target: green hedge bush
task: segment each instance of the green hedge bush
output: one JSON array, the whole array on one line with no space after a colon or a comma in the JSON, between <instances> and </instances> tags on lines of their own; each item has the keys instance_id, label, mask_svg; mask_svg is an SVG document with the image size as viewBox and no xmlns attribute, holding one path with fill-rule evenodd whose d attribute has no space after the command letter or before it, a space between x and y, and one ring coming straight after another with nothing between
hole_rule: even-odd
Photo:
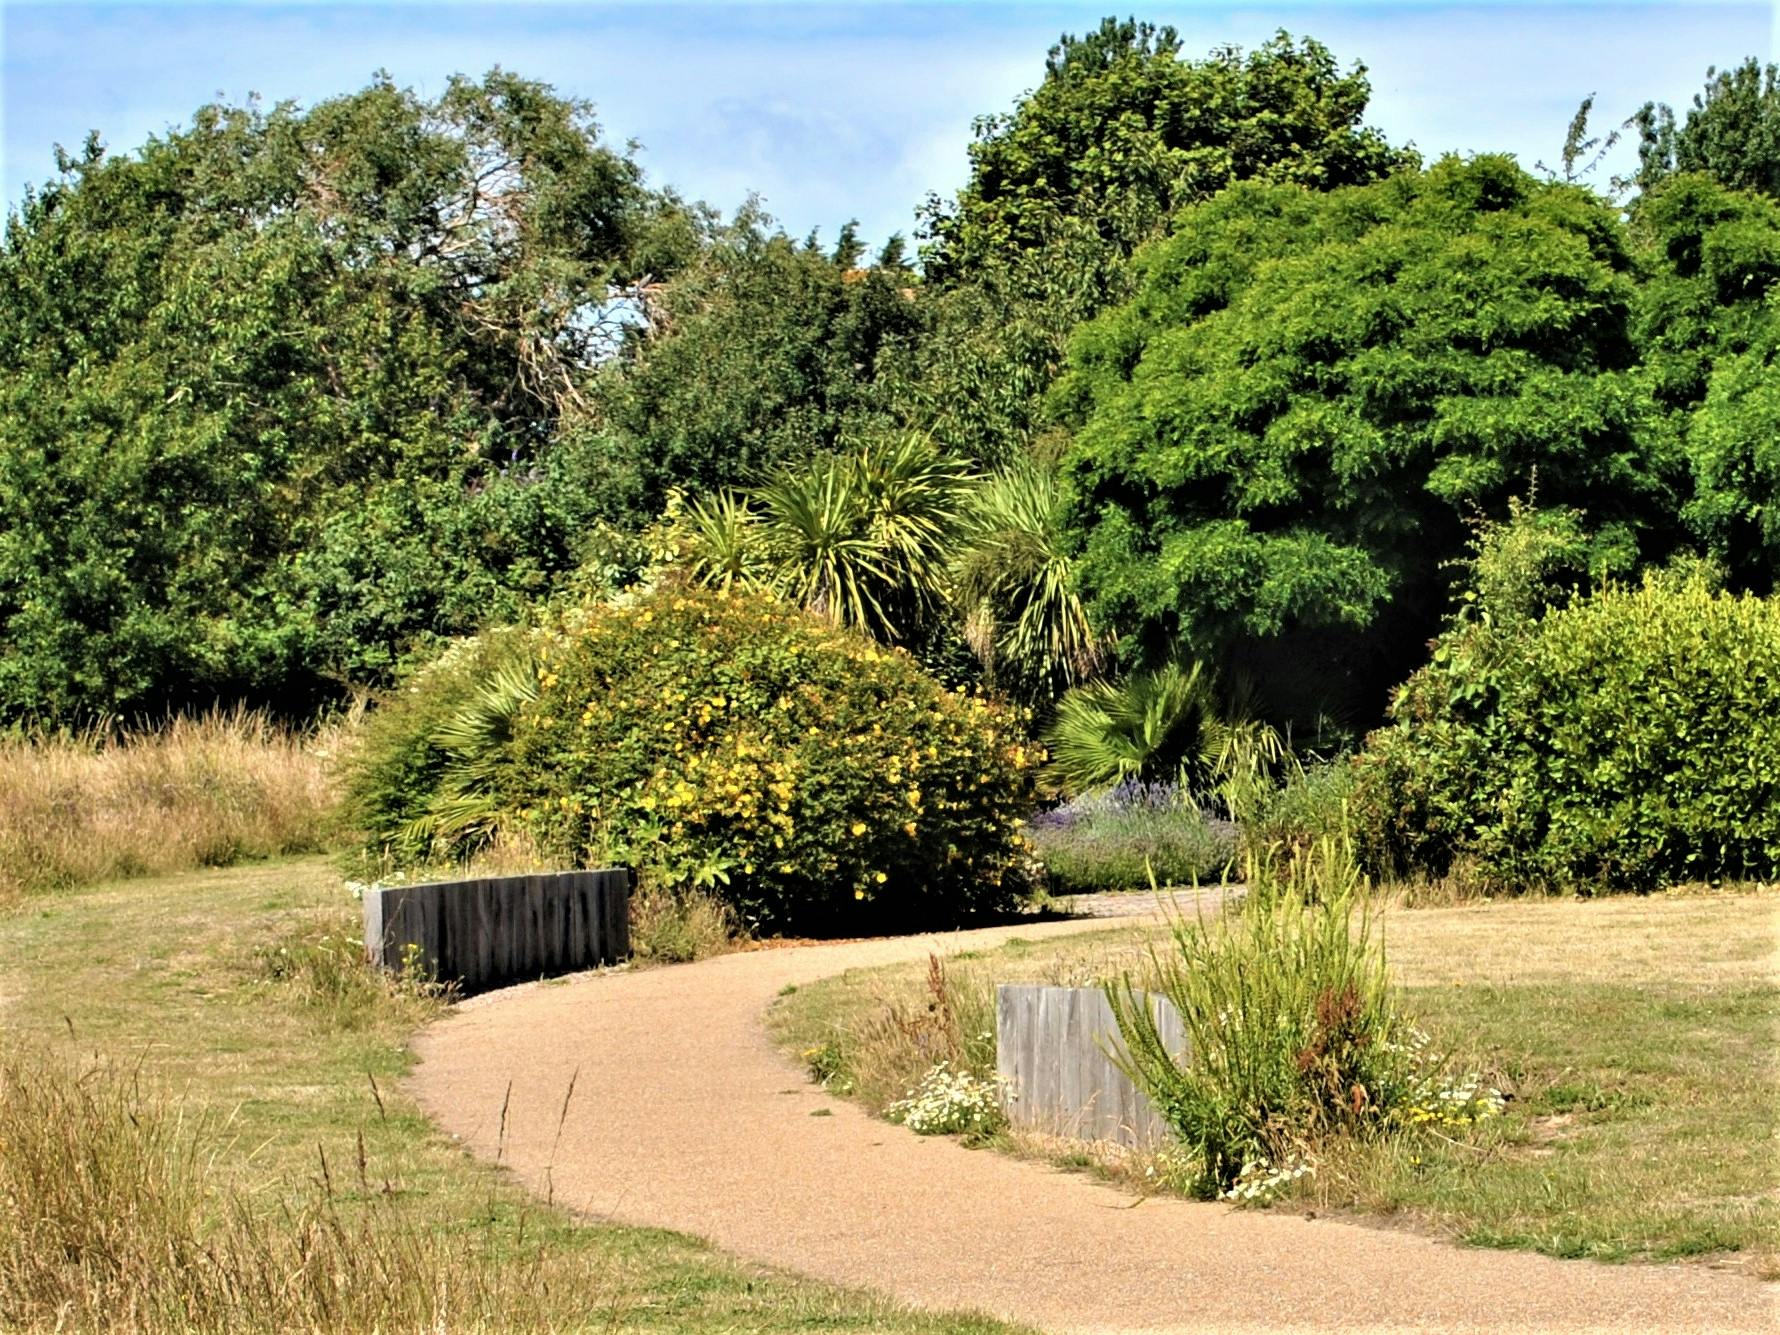
<instances>
[{"instance_id":1,"label":"green hedge bush","mask_svg":"<svg viewBox=\"0 0 1780 1335\"><path fill-rule=\"evenodd\" d=\"M571 866L618 862L645 870L659 887L702 887L729 902L748 925L828 931L936 924L1011 905L1020 889L1015 872L1041 754L1026 740L1019 714L981 697L944 689L905 652L884 648L771 598L674 587L576 610L523 640L535 672L536 691L502 689L517 651L511 641L468 651L417 679L361 745L354 786L361 827L402 858L465 852L476 839L508 834L532 841L542 856Z\"/></svg>"},{"instance_id":2,"label":"green hedge bush","mask_svg":"<svg viewBox=\"0 0 1780 1335\"><path fill-rule=\"evenodd\" d=\"M1645 889L1686 881L1773 877L1780 868L1780 603L1714 591L1702 576L1650 576L1640 588L1611 586L1527 621L1470 621L1437 641L1433 660L1399 691L1388 726L1372 735L1359 762L1357 802L1378 860L1436 875L1464 872L1490 888Z\"/></svg>"}]
</instances>

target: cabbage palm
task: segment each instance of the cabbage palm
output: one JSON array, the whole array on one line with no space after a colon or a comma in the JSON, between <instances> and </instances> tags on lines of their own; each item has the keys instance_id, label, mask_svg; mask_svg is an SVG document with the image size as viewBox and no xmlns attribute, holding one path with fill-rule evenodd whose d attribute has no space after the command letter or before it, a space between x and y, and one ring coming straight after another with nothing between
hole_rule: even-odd
<instances>
[{"instance_id":1,"label":"cabbage palm","mask_svg":"<svg viewBox=\"0 0 1780 1335\"><path fill-rule=\"evenodd\" d=\"M711 496L700 498L688 504L679 519L679 531L683 539L682 557L693 580L706 587L723 589L768 587L772 581L772 568L766 547L765 532L759 513L749 499L726 489Z\"/></svg>"},{"instance_id":2,"label":"cabbage palm","mask_svg":"<svg viewBox=\"0 0 1780 1335\"><path fill-rule=\"evenodd\" d=\"M1226 701L1221 708L1216 683L1204 664L1169 662L1156 670L1135 672L1118 682L1096 681L1073 688L1062 697L1046 736L1053 775L1074 793L1109 788L1129 780L1175 780L1197 795L1215 795L1232 811L1282 764L1291 761L1290 748L1277 730Z\"/></svg>"},{"instance_id":3,"label":"cabbage palm","mask_svg":"<svg viewBox=\"0 0 1780 1335\"><path fill-rule=\"evenodd\" d=\"M966 507L971 478L963 466L943 456L926 440L914 436L893 443L869 446L855 454L828 456L802 468L786 471L753 493L764 529L764 550L773 567L772 582L778 592L833 622L893 641L906 638L946 597L951 553Z\"/></svg>"},{"instance_id":4,"label":"cabbage palm","mask_svg":"<svg viewBox=\"0 0 1780 1335\"><path fill-rule=\"evenodd\" d=\"M967 518L956 573L955 599L963 617L965 638L995 680L1011 691L1033 701L1052 698L1095 674L1101 659L1101 645L1074 590L1072 564L1062 545L1062 493L1053 471L1026 460L995 476L977 493Z\"/></svg>"}]
</instances>

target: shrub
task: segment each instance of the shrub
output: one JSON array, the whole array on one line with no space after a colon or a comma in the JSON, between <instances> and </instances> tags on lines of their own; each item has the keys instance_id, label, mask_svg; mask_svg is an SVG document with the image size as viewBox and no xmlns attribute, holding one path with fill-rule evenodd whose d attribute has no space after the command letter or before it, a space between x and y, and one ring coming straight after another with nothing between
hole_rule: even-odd
<instances>
[{"instance_id":1,"label":"shrub","mask_svg":"<svg viewBox=\"0 0 1780 1335\"><path fill-rule=\"evenodd\" d=\"M948 920L1009 905L1017 889L1008 870L1020 846L1019 817L1030 808L1033 773L1042 756L1023 740L1018 716L979 696L945 691L905 653L879 646L779 602L755 596L666 586L622 605L598 605L565 620L539 649L538 694L519 711L496 778L506 821L529 830L541 849L573 863L615 861L646 869L668 887L691 885L717 891L740 911L745 923L832 928Z\"/></svg>"},{"instance_id":2,"label":"shrub","mask_svg":"<svg viewBox=\"0 0 1780 1335\"><path fill-rule=\"evenodd\" d=\"M1306 847L1324 839L1344 837L1350 826L1350 806L1355 784L1351 755L1328 760L1313 760L1301 764L1294 756L1283 765L1279 774L1264 774L1241 786L1238 796L1233 785L1231 806L1239 826L1241 850L1255 856Z\"/></svg>"},{"instance_id":3,"label":"shrub","mask_svg":"<svg viewBox=\"0 0 1780 1335\"><path fill-rule=\"evenodd\" d=\"M1174 920L1171 952L1154 954L1151 976L1140 983L1128 973L1106 988L1126 1049L1123 1064L1198 1163L1200 1189L1208 1194L1258 1195L1289 1182L1317 1140L1333 1133L1367 1134L1387 1128L1392 1112L1417 1096L1419 1086L1385 967L1383 947L1366 906L1366 888L1344 840L1327 839L1296 853L1283 866L1253 859L1246 868L1250 889L1239 915ZM1189 1056L1178 1062L1160 1033L1147 994L1154 991L1172 1003L1186 1026Z\"/></svg>"},{"instance_id":4,"label":"shrub","mask_svg":"<svg viewBox=\"0 0 1780 1335\"><path fill-rule=\"evenodd\" d=\"M367 854L399 864L471 851L461 846L437 848L434 815L454 759L453 734L461 739L467 716L496 679L517 669L531 676L531 640L525 631L503 629L455 643L433 661L414 672L367 714L357 735L342 756L345 814L364 839Z\"/></svg>"},{"instance_id":5,"label":"shrub","mask_svg":"<svg viewBox=\"0 0 1780 1335\"><path fill-rule=\"evenodd\" d=\"M1181 885L1219 879L1233 852L1233 831L1227 822L1208 819L1185 791L1175 784L1126 783L1108 792L1081 797L1033 819L1029 834L1033 852L1045 868L1047 887L1052 893L1065 894L1146 887L1151 883Z\"/></svg>"},{"instance_id":6,"label":"shrub","mask_svg":"<svg viewBox=\"0 0 1780 1335\"><path fill-rule=\"evenodd\" d=\"M1715 592L1697 575L1651 577L1639 588L1612 587L1507 628L1479 620L1465 622L1438 642L1432 663L1413 676L1393 704L1390 725L1370 737L1360 770L1361 805L1371 812L1378 860L1439 875L1463 870L1490 887L1649 889L1667 882L1735 877L1770 878L1780 871L1780 607L1770 601Z\"/></svg>"}]
</instances>

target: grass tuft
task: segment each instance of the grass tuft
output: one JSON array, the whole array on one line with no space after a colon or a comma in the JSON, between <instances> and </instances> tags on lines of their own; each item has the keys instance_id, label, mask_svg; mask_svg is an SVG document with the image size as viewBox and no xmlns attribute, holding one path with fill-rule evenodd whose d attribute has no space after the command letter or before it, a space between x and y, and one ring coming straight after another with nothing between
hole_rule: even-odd
<instances>
[{"instance_id":1,"label":"grass tuft","mask_svg":"<svg viewBox=\"0 0 1780 1335\"><path fill-rule=\"evenodd\" d=\"M566 1267L535 1243L497 1253L466 1236L417 1226L411 1216L391 1206L359 1140L357 1154L336 1163L318 1146L310 1190L261 1199L219 1181L212 1163L231 1137L148 1087L140 1071L101 1063L80 1068L29 1047L0 1057L0 1324L12 1329L180 1331L554 1328L570 1319L588 1328L618 1324L612 1277L590 1256Z\"/></svg>"}]
</instances>

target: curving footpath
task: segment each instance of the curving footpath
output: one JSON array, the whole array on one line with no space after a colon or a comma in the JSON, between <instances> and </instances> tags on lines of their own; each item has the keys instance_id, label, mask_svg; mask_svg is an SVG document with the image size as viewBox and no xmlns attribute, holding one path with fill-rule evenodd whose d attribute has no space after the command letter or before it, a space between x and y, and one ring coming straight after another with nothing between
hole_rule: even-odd
<instances>
[{"instance_id":1,"label":"curving footpath","mask_svg":"<svg viewBox=\"0 0 1780 1335\"><path fill-rule=\"evenodd\" d=\"M1086 1178L888 1126L814 1086L772 1047L761 1017L779 991L848 969L1107 927L1104 919L735 954L691 965L534 984L470 1000L421 1036L412 1088L425 1110L474 1152L509 1165L531 1188L591 1217L696 1234L741 1257L838 1283L874 1289L926 1308L977 1310L1058 1332L1314 1330L1337 1331L1780 1331L1780 1289L1702 1265L1606 1265L1457 1247L1408 1232L1169 1199L1141 1200Z\"/></svg>"}]
</instances>

